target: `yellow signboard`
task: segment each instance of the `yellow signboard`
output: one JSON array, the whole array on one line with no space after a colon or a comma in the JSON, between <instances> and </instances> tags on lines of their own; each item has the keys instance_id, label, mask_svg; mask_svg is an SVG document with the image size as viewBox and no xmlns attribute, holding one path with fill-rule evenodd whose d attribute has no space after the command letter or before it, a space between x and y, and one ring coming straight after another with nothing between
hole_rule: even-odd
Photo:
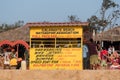
<instances>
[{"instance_id":1,"label":"yellow signboard","mask_svg":"<svg viewBox=\"0 0 120 80\"><path fill-rule=\"evenodd\" d=\"M57 26L47 27L49 26L43 27L38 26L34 27L31 27L30 30L30 47L31 45L30 52L30 69L48 70L57 70L55 69L64 70L82 70L83 66L82 65L82 27L80 26Z\"/></svg>"}]
</instances>

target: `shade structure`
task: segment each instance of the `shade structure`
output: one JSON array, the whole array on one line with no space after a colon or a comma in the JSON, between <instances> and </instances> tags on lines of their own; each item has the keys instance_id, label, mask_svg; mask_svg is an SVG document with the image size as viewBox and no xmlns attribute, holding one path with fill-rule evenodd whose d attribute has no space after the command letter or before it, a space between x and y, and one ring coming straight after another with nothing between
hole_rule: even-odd
<instances>
[{"instance_id":1,"label":"shade structure","mask_svg":"<svg viewBox=\"0 0 120 80\"><path fill-rule=\"evenodd\" d=\"M0 41L5 40L14 41L19 40L23 40L28 42L29 40L29 28L25 25L26 26L19 27L11 30L5 31L0 33Z\"/></svg>"},{"instance_id":2,"label":"shade structure","mask_svg":"<svg viewBox=\"0 0 120 80\"><path fill-rule=\"evenodd\" d=\"M95 41L120 41L120 26L118 27L116 27L112 29L99 33L94 36L93 37Z\"/></svg>"}]
</instances>

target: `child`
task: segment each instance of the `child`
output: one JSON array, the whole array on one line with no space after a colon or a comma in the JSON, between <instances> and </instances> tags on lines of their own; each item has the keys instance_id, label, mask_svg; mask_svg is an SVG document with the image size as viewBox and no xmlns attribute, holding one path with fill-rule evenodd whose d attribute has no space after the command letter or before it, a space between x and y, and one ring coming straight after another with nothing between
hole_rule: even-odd
<instances>
[{"instance_id":1,"label":"child","mask_svg":"<svg viewBox=\"0 0 120 80\"><path fill-rule=\"evenodd\" d=\"M112 62L112 66L111 64L110 69L115 70L116 69L120 69L119 61L116 57Z\"/></svg>"}]
</instances>

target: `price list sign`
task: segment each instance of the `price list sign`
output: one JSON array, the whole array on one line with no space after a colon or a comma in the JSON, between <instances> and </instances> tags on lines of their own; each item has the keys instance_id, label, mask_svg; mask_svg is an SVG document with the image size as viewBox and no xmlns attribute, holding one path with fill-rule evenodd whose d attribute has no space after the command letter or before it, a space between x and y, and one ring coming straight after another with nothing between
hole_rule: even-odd
<instances>
[{"instance_id":1,"label":"price list sign","mask_svg":"<svg viewBox=\"0 0 120 80\"><path fill-rule=\"evenodd\" d=\"M30 69L36 70L81 70L83 69L82 58L82 37L83 39L82 35L83 31L81 26L55 26L51 27L47 26L45 27L38 26L34 27L30 27Z\"/></svg>"}]
</instances>

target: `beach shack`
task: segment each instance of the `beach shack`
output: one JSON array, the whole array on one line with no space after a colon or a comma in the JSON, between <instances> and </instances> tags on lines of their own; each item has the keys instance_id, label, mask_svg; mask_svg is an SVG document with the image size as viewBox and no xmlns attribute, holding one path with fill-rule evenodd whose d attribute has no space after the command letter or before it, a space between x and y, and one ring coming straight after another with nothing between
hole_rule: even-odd
<instances>
[{"instance_id":1,"label":"beach shack","mask_svg":"<svg viewBox=\"0 0 120 80\"><path fill-rule=\"evenodd\" d=\"M83 32L83 26L87 26L89 24L85 22L71 23L72 22L57 23L53 23L45 22L43 23L27 23L27 24L30 28L30 66L29 66L31 70L81 70L83 69L82 58L82 50Z\"/></svg>"}]
</instances>

